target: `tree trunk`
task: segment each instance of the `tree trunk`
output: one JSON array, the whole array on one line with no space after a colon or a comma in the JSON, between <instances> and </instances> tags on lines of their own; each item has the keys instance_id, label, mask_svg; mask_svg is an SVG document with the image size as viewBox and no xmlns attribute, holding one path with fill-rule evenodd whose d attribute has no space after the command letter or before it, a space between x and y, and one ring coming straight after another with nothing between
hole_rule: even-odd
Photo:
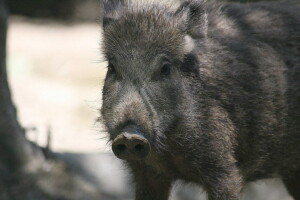
<instances>
[{"instance_id":1,"label":"tree trunk","mask_svg":"<svg viewBox=\"0 0 300 200\"><path fill-rule=\"evenodd\" d=\"M5 0L0 0L0 180L5 179L8 174L12 173L17 172L20 168L30 157L31 148L30 144L26 141L23 129L17 121L17 117L16 110L12 102L11 95L9 88L7 77L6 62L6 46L7 24L8 12L5 4Z\"/></svg>"}]
</instances>

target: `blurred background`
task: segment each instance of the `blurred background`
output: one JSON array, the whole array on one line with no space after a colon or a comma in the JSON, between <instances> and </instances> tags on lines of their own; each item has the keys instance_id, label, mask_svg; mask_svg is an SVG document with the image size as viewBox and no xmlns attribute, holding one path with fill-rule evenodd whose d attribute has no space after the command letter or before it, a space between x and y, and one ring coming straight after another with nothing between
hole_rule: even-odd
<instances>
[{"instance_id":1,"label":"blurred background","mask_svg":"<svg viewBox=\"0 0 300 200\"><path fill-rule=\"evenodd\" d=\"M47 150L46 160L37 177L33 176L22 179L22 183L15 184L13 188L0 186L0 200L21 199L35 200L42 199L65 200L69 199L88 200L133 199L132 184L125 168L120 161L112 155L101 125L96 122L101 106L101 91L106 71L106 65L101 54L101 25L102 5L101 0L7 0L7 5L10 13L7 39L7 62L8 78L13 100L17 109L19 122L25 130L26 138L34 144ZM291 200L280 180L267 180L251 184L246 190L245 199L266 200ZM198 187L178 182L172 194L172 200L205 200L205 193ZM36 168L32 167L30 173L36 173Z\"/></svg>"},{"instance_id":2,"label":"blurred background","mask_svg":"<svg viewBox=\"0 0 300 200\"><path fill-rule=\"evenodd\" d=\"M102 60L100 53L101 32L100 27L101 5L100 1L94 0L44 0L40 1L26 0L7 0L11 15L9 19L8 38L8 52L7 65L13 98L17 106L19 119L24 128L28 129L27 135L29 139L42 146L47 145L47 133L51 130L52 136L50 145L53 151L81 152L93 152L106 151L105 140L99 140L106 135L100 135L101 126L94 121L98 118L101 99L101 88L105 74L106 64Z\"/></svg>"}]
</instances>

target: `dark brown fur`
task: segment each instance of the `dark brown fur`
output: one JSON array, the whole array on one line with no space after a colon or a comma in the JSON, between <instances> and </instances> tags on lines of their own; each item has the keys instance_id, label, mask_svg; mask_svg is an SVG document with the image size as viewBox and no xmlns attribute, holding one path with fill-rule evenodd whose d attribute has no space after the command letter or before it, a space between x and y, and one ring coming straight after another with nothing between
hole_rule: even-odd
<instances>
[{"instance_id":1,"label":"dark brown fur","mask_svg":"<svg viewBox=\"0 0 300 200\"><path fill-rule=\"evenodd\" d=\"M260 3L246 4L220 4L195 0L183 2L177 10L162 5L147 3L136 5L126 1L116 4L106 3L104 30L104 52L110 64L103 91L103 101L102 116L112 141L128 123L133 123L140 127L151 144L152 150L144 161L127 161L136 181L136 200L167 200L173 180L181 179L199 184L207 190L209 200L237 200L244 185L248 182L271 177L281 177L295 200L300 200L300 15L300 5L296 2ZM161 71L165 62L172 63L171 74L163 75Z\"/></svg>"}]
</instances>

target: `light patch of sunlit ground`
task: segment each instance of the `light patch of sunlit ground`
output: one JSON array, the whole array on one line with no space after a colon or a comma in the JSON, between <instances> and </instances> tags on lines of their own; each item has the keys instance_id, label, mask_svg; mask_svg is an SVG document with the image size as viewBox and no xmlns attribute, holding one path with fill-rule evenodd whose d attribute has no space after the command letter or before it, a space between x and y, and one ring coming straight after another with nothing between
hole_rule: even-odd
<instances>
[{"instance_id":1,"label":"light patch of sunlit ground","mask_svg":"<svg viewBox=\"0 0 300 200\"><path fill-rule=\"evenodd\" d=\"M106 71L105 67L106 63L101 61L100 46L100 40L101 32L100 25L96 24L77 24L69 25L51 22L35 21L35 22L13 17L10 21L8 35L8 67L9 79L14 100L18 109L18 115L22 125L26 128L29 127L36 127L38 131L30 131L27 133L29 138L44 147L47 139L47 127L51 127L52 137L51 148L55 151L82 152L92 152L107 151L106 140L101 139L106 135L99 133L102 129L99 123L94 123L99 114L99 109L101 106L101 89Z\"/></svg>"}]
</instances>

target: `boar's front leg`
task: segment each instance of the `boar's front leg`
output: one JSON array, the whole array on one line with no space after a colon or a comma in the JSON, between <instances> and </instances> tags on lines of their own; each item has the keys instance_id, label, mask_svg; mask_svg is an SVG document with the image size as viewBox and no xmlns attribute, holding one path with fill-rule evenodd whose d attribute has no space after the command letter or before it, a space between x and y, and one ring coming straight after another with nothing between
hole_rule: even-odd
<instances>
[{"instance_id":1,"label":"boar's front leg","mask_svg":"<svg viewBox=\"0 0 300 200\"><path fill-rule=\"evenodd\" d=\"M242 181L238 168L232 163L223 163L217 160L212 159L205 164L201 163L203 167L204 164L205 166L203 169L202 167L194 168L194 166L189 168L193 172L195 179L191 181L199 183L207 192L208 200L239 200L241 195ZM196 165L197 162L192 163ZM224 162L226 158L223 158Z\"/></svg>"},{"instance_id":2,"label":"boar's front leg","mask_svg":"<svg viewBox=\"0 0 300 200\"><path fill-rule=\"evenodd\" d=\"M200 157L196 158L191 159L192 162L189 162L190 167L188 168L195 173L194 177L199 177L195 181L202 185L207 192L209 200L239 200L241 195L241 190L243 185L242 181L242 177L234 159L230 152L223 151L218 148L206 148L205 152L201 152ZM213 147L214 145L210 146Z\"/></svg>"},{"instance_id":3,"label":"boar's front leg","mask_svg":"<svg viewBox=\"0 0 300 200\"><path fill-rule=\"evenodd\" d=\"M230 174L216 174L214 178L216 180L210 180L210 181L207 185L208 199L211 200L239 200L241 196L241 184L238 176L235 175L230 172L227 172Z\"/></svg>"},{"instance_id":4,"label":"boar's front leg","mask_svg":"<svg viewBox=\"0 0 300 200\"><path fill-rule=\"evenodd\" d=\"M199 172L199 176L202 179L198 182L203 185L206 190L208 194L208 200L239 200L241 195L241 190L243 185L241 176L238 168L236 164L230 153L223 153L219 154L215 151L211 149L211 151L207 153L209 159L203 162L204 158L198 168Z\"/></svg>"},{"instance_id":5,"label":"boar's front leg","mask_svg":"<svg viewBox=\"0 0 300 200\"><path fill-rule=\"evenodd\" d=\"M173 159L174 165L180 173L180 179L183 179L189 182L193 182L197 183L204 188L207 192L209 200L236 200L240 199L241 188L243 187L243 179L238 167L236 164L236 159L234 158L232 148L227 146L229 143L223 142L223 145L220 144L219 137L215 137L215 139L210 140L205 138L208 134L201 137L206 142L191 142L187 140L181 140L182 146L176 148L177 150Z\"/></svg>"},{"instance_id":6,"label":"boar's front leg","mask_svg":"<svg viewBox=\"0 0 300 200\"><path fill-rule=\"evenodd\" d=\"M138 166L132 167L131 167L134 178L134 179L136 186L135 191L136 189L135 195L136 193L136 200L167 200L169 196L172 180L167 177L158 174L152 170L146 168L143 164L143 166L136 167Z\"/></svg>"}]
</instances>

